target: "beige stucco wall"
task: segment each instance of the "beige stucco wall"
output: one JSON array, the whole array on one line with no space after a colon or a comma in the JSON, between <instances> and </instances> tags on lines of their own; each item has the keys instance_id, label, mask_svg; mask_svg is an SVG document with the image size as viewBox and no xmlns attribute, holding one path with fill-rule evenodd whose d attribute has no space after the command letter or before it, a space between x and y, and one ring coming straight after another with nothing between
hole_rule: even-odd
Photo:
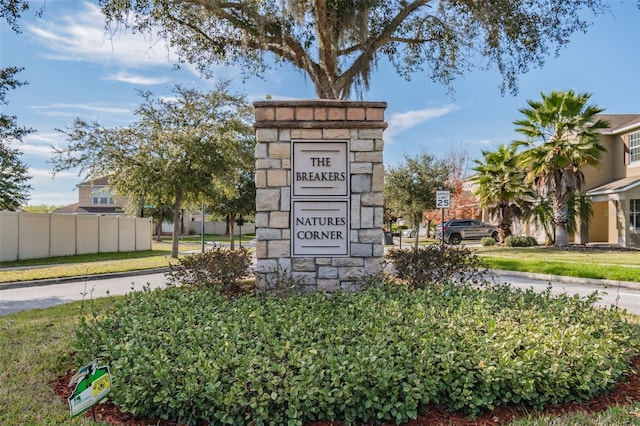
<instances>
[{"instance_id":1,"label":"beige stucco wall","mask_svg":"<svg viewBox=\"0 0 640 426\"><path fill-rule=\"evenodd\" d=\"M115 207L124 207L126 203L126 199L121 197L113 196L115 204L93 204L93 194L102 191L113 193L104 186L99 186L79 185L78 188L78 198L79 206L84 207L92 206Z\"/></svg>"},{"instance_id":2,"label":"beige stucco wall","mask_svg":"<svg viewBox=\"0 0 640 426\"><path fill-rule=\"evenodd\" d=\"M608 242L609 220L609 206L607 202L595 202L592 204L593 212L593 216L590 220L589 225L588 238L589 242Z\"/></svg>"},{"instance_id":3,"label":"beige stucco wall","mask_svg":"<svg viewBox=\"0 0 640 426\"><path fill-rule=\"evenodd\" d=\"M620 244L620 233L621 225L619 222L619 218L618 211L619 201L610 199L608 202L609 210L609 225L608 242L611 244Z\"/></svg>"},{"instance_id":4,"label":"beige stucco wall","mask_svg":"<svg viewBox=\"0 0 640 426\"><path fill-rule=\"evenodd\" d=\"M619 135L602 135L600 141L607 150L601 156L599 167L587 167L583 170L585 177L585 183L582 190L587 191L591 189L605 184L614 180L620 179L631 176L640 176L640 163L627 166L624 165L624 144L623 137Z\"/></svg>"}]
</instances>

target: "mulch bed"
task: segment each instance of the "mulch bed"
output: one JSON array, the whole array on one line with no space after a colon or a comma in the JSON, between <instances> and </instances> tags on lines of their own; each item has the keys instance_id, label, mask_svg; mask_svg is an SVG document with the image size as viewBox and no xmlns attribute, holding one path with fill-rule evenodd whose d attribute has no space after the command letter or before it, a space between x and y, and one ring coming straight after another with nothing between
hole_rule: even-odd
<instances>
[{"instance_id":1,"label":"mulch bed","mask_svg":"<svg viewBox=\"0 0 640 426\"><path fill-rule=\"evenodd\" d=\"M601 412L611 406L629 404L640 401L640 356L631 361L635 373L624 382L615 385L611 392L600 396L591 401L579 404L575 403L549 406L539 414L558 416L579 411L591 413ZM524 410L519 406L511 406L499 407L472 419L449 411L441 407L429 406L426 414L406 424L410 426L493 426L507 423L524 415ZM95 418L99 421L115 425L146 426L154 425L161 426L181 426L180 422L134 417L127 413L123 413L111 402L103 404L99 404L94 407ZM68 370L65 374L53 382L54 391L66 402L73 389L67 385L76 371ZM342 423L334 423L317 421L308 424L308 426L337 426ZM90 418L94 415L90 408L85 415ZM636 411L629 415L640 416Z\"/></svg>"}]
</instances>

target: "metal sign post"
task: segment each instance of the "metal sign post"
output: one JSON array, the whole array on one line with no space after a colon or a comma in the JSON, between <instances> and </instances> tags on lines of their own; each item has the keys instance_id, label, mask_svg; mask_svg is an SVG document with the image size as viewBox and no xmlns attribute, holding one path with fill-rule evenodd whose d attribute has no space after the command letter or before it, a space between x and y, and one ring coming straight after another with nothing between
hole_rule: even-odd
<instances>
[{"instance_id":1,"label":"metal sign post","mask_svg":"<svg viewBox=\"0 0 640 426\"><path fill-rule=\"evenodd\" d=\"M242 215L240 215L240 216L236 221L236 223L239 228L239 247L242 248L242 227L244 223L244 218L243 220Z\"/></svg>"},{"instance_id":2,"label":"metal sign post","mask_svg":"<svg viewBox=\"0 0 640 426\"><path fill-rule=\"evenodd\" d=\"M442 226L441 234L442 242L443 246L445 241L444 230L444 208L450 208L450 191L440 190L442 191L436 191L436 208L441 208Z\"/></svg>"}]
</instances>

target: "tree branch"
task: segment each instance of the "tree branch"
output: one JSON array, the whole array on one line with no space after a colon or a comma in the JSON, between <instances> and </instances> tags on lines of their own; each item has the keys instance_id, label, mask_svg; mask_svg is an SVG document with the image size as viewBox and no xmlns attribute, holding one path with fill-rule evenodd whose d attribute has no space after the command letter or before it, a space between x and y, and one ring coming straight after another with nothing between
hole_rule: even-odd
<instances>
[{"instance_id":1,"label":"tree branch","mask_svg":"<svg viewBox=\"0 0 640 426\"><path fill-rule=\"evenodd\" d=\"M396 30L405 20L411 14L421 7L432 1L430 0L417 0L407 4L402 8L377 37L370 39L363 45L362 52L359 57L355 59L351 66L338 78L338 87L343 87L353 80L365 64L371 62L377 50L389 41Z\"/></svg>"}]
</instances>

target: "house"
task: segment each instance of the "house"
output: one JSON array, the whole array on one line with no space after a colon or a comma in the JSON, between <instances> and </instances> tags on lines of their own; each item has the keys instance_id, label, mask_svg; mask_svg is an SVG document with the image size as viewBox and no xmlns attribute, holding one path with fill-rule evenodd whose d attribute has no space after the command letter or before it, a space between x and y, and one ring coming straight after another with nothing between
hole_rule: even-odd
<instances>
[{"instance_id":1,"label":"house","mask_svg":"<svg viewBox=\"0 0 640 426\"><path fill-rule=\"evenodd\" d=\"M599 168L585 168L585 182L583 189L592 200L593 216L587 225L583 225L575 237L575 243L599 242L628 247L640 247L640 114L601 114L596 118L608 120L610 127L601 131L601 144L608 150L602 154Z\"/></svg>"},{"instance_id":2,"label":"house","mask_svg":"<svg viewBox=\"0 0 640 426\"><path fill-rule=\"evenodd\" d=\"M123 215L126 203L126 199L113 195L108 186L108 177L103 177L78 184L78 202L73 204L56 209L52 213L67 213L90 214L117 215Z\"/></svg>"},{"instance_id":3,"label":"house","mask_svg":"<svg viewBox=\"0 0 640 426\"><path fill-rule=\"evenodd\" d=\"M108 186L108 177L103 177L78 184L78 202L70 205L55 209L53 213L89 214L111 216L124 216L127 203L127 199L123 197L115 196ZM201 229L201 212L198 210L194 211L184 210L181 220L181 234L188 234L199 233ZM161 230L162 234L171 235L173 231L173 223L167 222L162 224ZM211 221L211 224L206 226L216 227L209 230L212 232L224 234L225 228L225 224L220 225ZM245 232L255 232L252 224L246 223ZM212 220L210 215L205 215L206 224Z\"/></svg>"}]
</instances>

